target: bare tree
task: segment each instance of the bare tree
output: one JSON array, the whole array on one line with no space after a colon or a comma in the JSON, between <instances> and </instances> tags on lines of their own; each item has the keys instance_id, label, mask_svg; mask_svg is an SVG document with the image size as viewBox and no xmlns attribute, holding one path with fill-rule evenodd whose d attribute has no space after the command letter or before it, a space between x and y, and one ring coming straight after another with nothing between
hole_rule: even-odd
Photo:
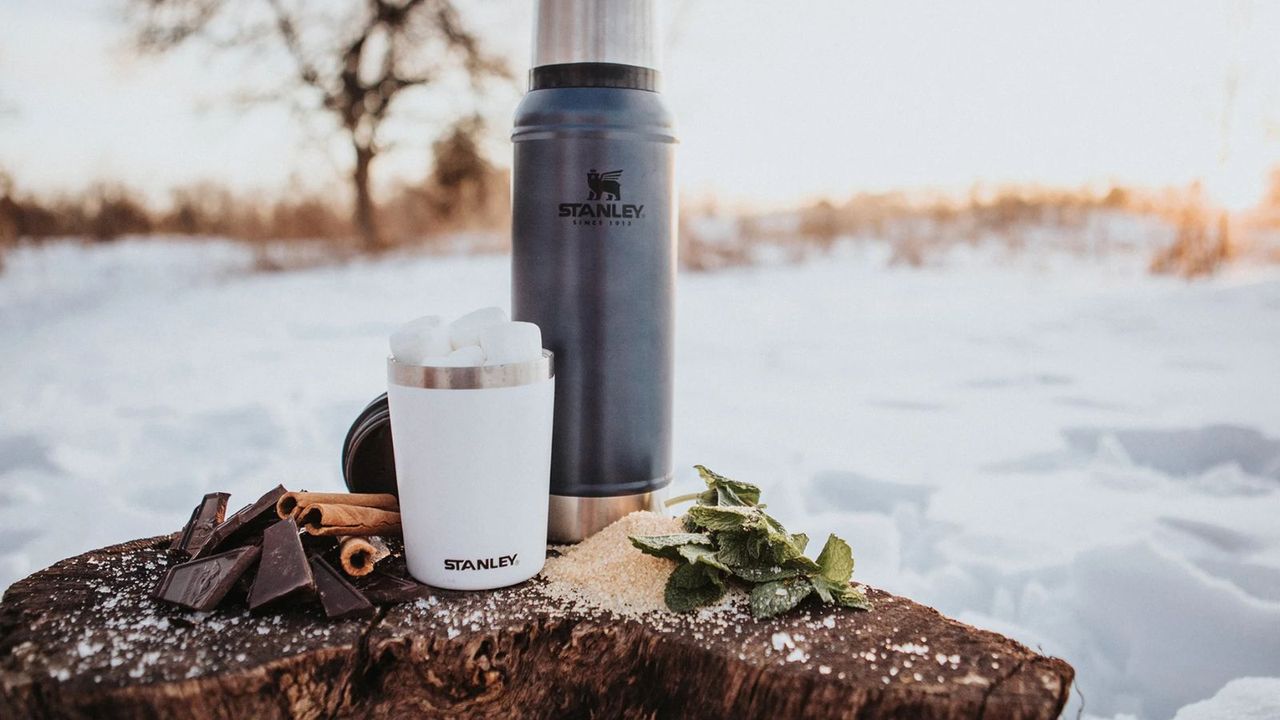
<instances>
[{"instance_id":1,"label":"bare tree","mask_svg":"<svg viewBox=\"0 0 1280 720\"><path fill-rule=\"evenodd\" d=\"M371 187L371 168L382 149L378 134L396 99L409 91L420 90L454 72L464 72L476 92L482 91L487 80L511 78L505 61L485 50L476 34L468 28L451 0L364 0L336 6L350 8L338 17L324 13L333 5L304 0L133 0L130 13L140 49L161 53L199 39L214 48L256 52L283 50L293 68L281 92L268 94L268 99L299 98L311 109L329 112L351 144L354 156L350 177L354 194L354 225L369 250L383 249L388 243L380 230Z\"/></svg>"}]
</instances>

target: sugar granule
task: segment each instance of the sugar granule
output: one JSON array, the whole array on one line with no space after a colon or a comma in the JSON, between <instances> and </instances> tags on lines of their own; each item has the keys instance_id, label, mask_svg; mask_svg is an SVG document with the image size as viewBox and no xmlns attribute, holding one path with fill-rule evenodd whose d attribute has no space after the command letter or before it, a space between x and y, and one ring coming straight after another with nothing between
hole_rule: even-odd
<instances>
[{"instance_id":1,"label":"sugar granule","mask_svg":"<svg viewBox=\"0 0 1280 720\"><path fill-rule=\"evenodd\" d=\"M627 515L577 545L560 548L562 555L548 559L542 573L548 582L546 590L553 595L570 601L632 617L653 613L668 613L664 598L664 589L668 578L675 565L673 561L644 554L635 548L627 537L633 535L661 535L685 532L678 519L646 511L637 511Z\"/></svg>"}]
</instances>

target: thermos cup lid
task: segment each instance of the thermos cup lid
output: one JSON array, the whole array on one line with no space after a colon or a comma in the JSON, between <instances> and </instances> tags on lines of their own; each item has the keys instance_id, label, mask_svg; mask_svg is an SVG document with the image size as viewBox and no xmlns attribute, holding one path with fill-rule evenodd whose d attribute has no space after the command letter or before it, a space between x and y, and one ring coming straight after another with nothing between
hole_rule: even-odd
<instances>
[{"instance_id":1,"label":"thermos cup lid","mask_svg":"<svg viewBox=\"0 0 1280 720\"><path fill-rule=\"evenodd\" d=\"M388 399L384 392L367 405L352 424L343 443L342 458L343 479L349 491L357 493L390 493L398 495Z\"/></svg>"},{"instance_id":2,"label":"thermos cup lid","mask_svg":"<svg viewBox=\"0 0 1280 720\"><path fill-rule=\"evenodd\" d=\"M658 69L660 53L657 16L657 0L538 0L535 23L533 66L579 63L608 63Z\"/></svg>"}]
</instances>

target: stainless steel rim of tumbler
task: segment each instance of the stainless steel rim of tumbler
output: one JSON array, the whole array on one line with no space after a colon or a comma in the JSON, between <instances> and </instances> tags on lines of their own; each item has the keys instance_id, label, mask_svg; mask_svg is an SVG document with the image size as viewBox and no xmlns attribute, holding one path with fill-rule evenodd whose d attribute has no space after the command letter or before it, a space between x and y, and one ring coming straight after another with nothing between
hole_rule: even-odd
<instances>
[{"instance_id":1,"label":"stainless steel rim of tumbler","mask_svg":"<svg viewBox=\"0 0 1280 720\"><path fill-rule=\"evenodd\" d=\"M594 534L631 512L646 510L666 514L665 501L667 494L667 487L643 493L604 497L583 497L556 495L550 495L548 531L548 540L552 543L577 543Z\"/></svg>"},{"instance_id":2,"label":"stainless steel rim of tumbler","mask_svg":"<svg viewBox=\"0 0 1280 720\"><path fill-rule=\"evenodd\" d=\"M529 361L488 366L446 367L420 366L400 363L390 356L387 360L387 377L389 383L399 386L429 389L484 389L521 386L546 380L554 377L554 356L552 352L544 349L541 357Z\"/></svg>"}]
</instances>

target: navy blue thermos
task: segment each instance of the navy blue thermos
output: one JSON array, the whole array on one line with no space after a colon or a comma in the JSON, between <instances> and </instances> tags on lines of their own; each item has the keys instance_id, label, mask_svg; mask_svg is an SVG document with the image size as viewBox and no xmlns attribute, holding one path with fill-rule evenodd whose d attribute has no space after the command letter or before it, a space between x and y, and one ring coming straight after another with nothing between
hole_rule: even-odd
<instances>
[{"instance_id":1,"label":"navy blue thermos","mask_svg":"<svg viewBox=\"0 0 1280 720\"><path fill-rule=\"evenodd\" d=\"M658 33L655 0L538 0L530 88L517 109L514 126L512 304L514 319L537 323L557 363L548 538L553 542L576 542L634 510L660 510L671 475L674 300L677 208L673 171L676 140L673 117L660 94Z\"/></svg>"}]
</instances>

